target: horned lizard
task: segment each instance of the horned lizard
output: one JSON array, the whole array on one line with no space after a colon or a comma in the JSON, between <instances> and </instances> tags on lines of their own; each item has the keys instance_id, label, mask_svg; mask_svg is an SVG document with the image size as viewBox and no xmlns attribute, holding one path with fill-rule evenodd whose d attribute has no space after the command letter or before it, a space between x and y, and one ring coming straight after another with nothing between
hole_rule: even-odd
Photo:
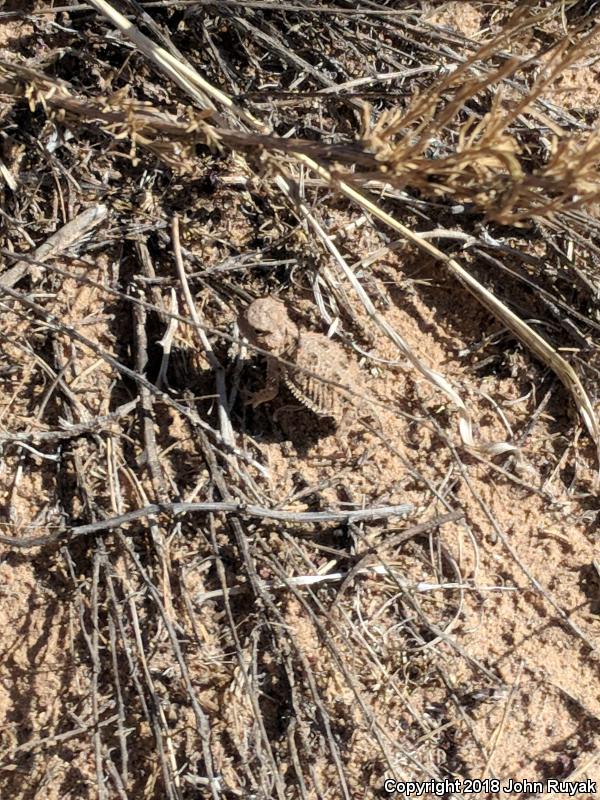
<instances>
[{"instance_id":1,"label":"horned lizard","mask_svg":"<svg viewBox=\"0 0 600 800\"><path fill-rule=\"evenodd\" d=\"M250 402L255 407L276 397L283 381L297 400L317 415L332 418L338 423L352 405L347 395L329 383L319 380L316 376L358 392L359 380L358 367L349 358L341 345L322 334L311 332L301 332L289 316L285 304L272 296L253 301L246 309L239 322L241 332L252 344L268 352L266 386L252 396ZM281 363L280 359L293 363L302 369L296 370Z\"/></svg>"}]
</instances>

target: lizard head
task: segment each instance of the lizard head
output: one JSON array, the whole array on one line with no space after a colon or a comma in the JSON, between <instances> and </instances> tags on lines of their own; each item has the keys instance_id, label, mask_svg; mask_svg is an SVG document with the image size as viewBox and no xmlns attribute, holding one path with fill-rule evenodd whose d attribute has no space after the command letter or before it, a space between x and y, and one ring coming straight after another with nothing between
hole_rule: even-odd
<instances>
[{"instance_id":1,"label":"lizard head","mask_svg":"<svg viewBox=\"0 0 600 800\"><path fill-rule=\"evenodd\" d=\"M298 338L298 328L289 317L284 302L273 297L267 297L255 300L248 306L240 320L240 329L242 333L252 344L265 350L274 355L282 355L294 348Z\"/></svg>"}]
</instances>

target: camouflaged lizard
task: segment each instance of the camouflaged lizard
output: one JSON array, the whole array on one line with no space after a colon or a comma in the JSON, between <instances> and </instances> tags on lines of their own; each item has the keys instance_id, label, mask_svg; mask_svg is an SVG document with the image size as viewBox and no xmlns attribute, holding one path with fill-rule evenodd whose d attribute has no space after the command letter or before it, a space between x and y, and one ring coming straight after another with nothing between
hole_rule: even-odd
<instances>
[{"instance_id":1,"label":"camouflaged lizard","mask_svg":"<svg viewBox=\"0 0 600 800\"><path fill-rule=\"evenodd\" d=\"M276 397L282 382L286 385L297 400L320 417L330 417L339 422L348 410L355 405L347 395L331 384L317 378L321 378L359 392L360 372L357 365L349 359L342 345L320 333L310 332L301 332L289 316L285 304L274 297L256 299L246 309L239 321L240 330L250 343L268 352L266 386L250 398L250 403L255 407ZM280 358L301 368L296 370L281 363Z\"/></svg>"}]
</instances>

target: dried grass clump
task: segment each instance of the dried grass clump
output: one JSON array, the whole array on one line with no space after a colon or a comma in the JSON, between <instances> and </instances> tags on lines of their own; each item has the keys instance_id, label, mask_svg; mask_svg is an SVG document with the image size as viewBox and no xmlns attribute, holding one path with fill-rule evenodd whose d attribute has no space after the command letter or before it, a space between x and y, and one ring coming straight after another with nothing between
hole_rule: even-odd
<instances>
[{"instance_id":1,"label":"dried grass clump","mask_svg":"<svg viewBox=\"0 0 600 800\"><path fill-rule=\"evenodd\" d=\"M375 155L374 171L370 173L360 164L355 177L364 180L379 178L399 189L416 189L429 197L441 197L472 204L490 220L505 225L519 225L534 219L550 219L557 213L588 206L600 197L600 134L598 130L568 133L541 115L534 103L563 71L592 52L596 44L589 34L585 41L563 41L557 45L532 86L522 97L502 82L524 70L523 59L513 58L497 69L484 70L484 77L473 77L473 64L484 55L494 55L489 46L423 93L419 93L409 100L405 109L385 109L373 123L366 115L362 137L364 147ZM538 137L530 124L528 137L522 136L528 115L549 128L548 133Z\"/></svg>"},{"instance_id":2,"label":"dried grass clump","mask_svg":"<svg viewBox=\"0 0 600 800\"><path fill-rule=\"evenodd\" d=\"M55 80L24 65L0 62L0 91L14 98L24 97L33 113L40 106L55 123L71 127L83 122L95 124L115 142L110 156L130 159L134 167L139 163L138 149L146 149L172 170L185 174L197 172L193 149L199 141L216 146L213 129L204 123L210 113L186 109L185 115L176 116L162 109L155 108L152 103L132 99L130 87L122 87L111 95L90 97L78 96L66 81ZM121 142L125 142L129 149L124 153Z\"/></svg>"}]
</instances>

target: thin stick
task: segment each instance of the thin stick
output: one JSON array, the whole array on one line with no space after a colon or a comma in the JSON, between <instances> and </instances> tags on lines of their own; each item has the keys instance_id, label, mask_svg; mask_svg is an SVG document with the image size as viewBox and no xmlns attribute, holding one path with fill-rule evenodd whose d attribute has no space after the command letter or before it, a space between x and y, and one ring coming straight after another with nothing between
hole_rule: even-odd
<instances>
[{"instance_id":1,"label":"thin stick","mask_svg":"<svg viewBox=\"0 0 600 800\"><path fill-rule=\"evenodd\" d=\"M184 296L189 313L194 323L196 332L211 367L215 374L218 402L218 411L221 435L224 441L231 445L235 444L233 430L229 416L225 379L225 373L222 365L216 356L202 324L191 293L184 266L180 243L178 215L174 215L172 221L172 241L176 265Z\"/></svg>"},{"instance_id":2,"label":"thin stick","mask_svg":"<svg viewBox=\"0 0 600 800\"><path fill-rule=\"evenodd\" d=\"M108 415L98 416L93 419L77 424L64 423L66 428L59 430L31 430L23 432L14 432L0 433L0 445L7 443L23 444L28 443L42 443L63 441L97 433L107 433L118 420L129 415L136 407L138 403L138 398L120 406Z\"/></svg>"},{"instance_id":3,"label":"thin stick","mask_svg":"<svg viewBox=\"0 0 600 800\"><path fill-rule=\"evenodd\" d=\"M412 504L406 504L344 511L296 512L267 508L235 502L220 502L192 503L181 502L177 503L151 504L127 513L84 525L68 528L46 536L21 538L0 536L0 543L21 549L45 545L66 538L70 539L80 536L117 529L143 518L147 518L162 513L175 516L182 514L209 513L220 513L259 519L269 519L286 523L305 524L319 524L329 522L345 522L371 521L396 517L406 517L413 509Z\"/></svg>"},{"instance_id":4,"label":"thin stick","mask_svg":"<svg viewBox=\"0 0 600 800\"><path fill-rule=\"evenodd\" d=\"M54 233L41 245L28 255L37 261L43 261L53 256L64 252L75 243L100 224L107 217L107 208L102 204L89 208L67 223ZM11 288L31 270L31 263L20 261L0 276L0 286Z\"/></svg>"}]
</instances>

